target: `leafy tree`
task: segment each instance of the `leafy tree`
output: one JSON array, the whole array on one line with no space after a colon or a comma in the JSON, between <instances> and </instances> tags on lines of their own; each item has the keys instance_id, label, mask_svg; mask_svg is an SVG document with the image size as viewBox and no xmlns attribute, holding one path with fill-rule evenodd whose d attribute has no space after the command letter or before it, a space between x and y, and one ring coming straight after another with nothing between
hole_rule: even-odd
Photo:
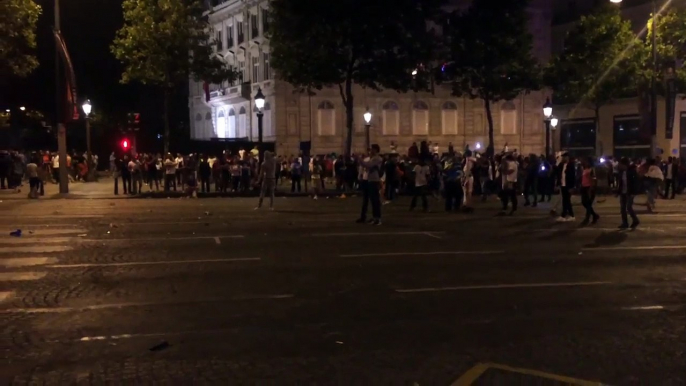
<instances>
[{"instance_id":1,"label":"leafy tree","mask_svg":"<svg viewBox=\"0 0 686 386\"><path fill-rule=\"evenodd\" d=\"M310 0L272 0L270 4L272 8L270 34L272 64L279 78L290 83L299 89L310 92L327 87L337 87L345 107L347 135L345 153L351 154L354 104L353 83L376 90L389 89L405 92L412 88L426 88L426 77L412 76L412 72L429 59L435 42L433 32L426 24L438 14L441 0L348 0L332 1Z\"/></svg>"},{"instance_id":2,"label":"leafy tree","mask_svg":"<svg viewBox=\"0 0 686 386\"><path fill-rule=\"evenodd\" d=\"M169 152L169 136L170 132L169 113L170 98L174 87L186 83L191 75L196 81L205 81L218 84L235 79L237 73L223 61L213 55L213 41L210 36L210 28L204 15L201 2L197 0L124 0L122 5L124 13L124 26L119 30L111 47L113 54L126 66L121 81L127 83L133 80L161 87L164 93L164 152Z\"/></svg>"},{"instance_id":3,"label":"leafy tree","mask_svg":"<svg viewBox=\"0 0 686 386\"><path fill-rule=\"evenodd\" d=\"M29 52L36 48L36 24L42 8L32 0L1 0L0 5L0 74L14 74L20 76L26 76L38 66L37 58Z\"/></svg>"},{"instance_id":4,"label":"leafy tree","mask_svg":"<svg viewBox=\"0 0 686 386\"><path fill-rule=\"evenodd\" d=\"M457 16L450 38L452 67L451 74L454 95L483 100L486 111L489 129L488 133L489 141L487 152L490 156L494 154L494 128L491 105L495 101L513 99L522 93L538 88L539 66L532 54L533 39L528 31L527 0L474 0L466 12Z\"/></svg>"},{"instance_id":5,"label":"leafy tree","mask_svg":"<svg viewBox=\"0 0 686 386\"><path fill-rule=\"evenodd\" d=\"M564 40L564 51L553 58L545 73L545 83L554 90L556 100L569 103L579 103L594 109L597 133L599 130L599 113L601 108L617 98L635 94L636 77L642 58L646 54L632 31L630 21L622 19L619 8L611 6L603 6L592 14L582 17L567 34Z\"/></svg>"},{"instance_id":6,"label":"leafy tree","mask_svg":"<svg viewBox=\"0 0 686 386\"><path fill-rule=\"evenodd\" d=\"M678 8L671 8L665 13L661 15L657 18L657 26L656 45L658 60L658 66L659 74L653 74L652 58L649 53L652 48L652 37L653 31L651 18L648 22L648 32L645 42L645 49L643 70L642 74L641 81L645 83L649 82L651 76L655 75L658 79L663 77L668 69L673 69L677 84L677 89L680 93L686 91L686 66L683 65L686 60L686 10ZM659 91L664 91L661 86Z\"/></svg>"}]
</instances>

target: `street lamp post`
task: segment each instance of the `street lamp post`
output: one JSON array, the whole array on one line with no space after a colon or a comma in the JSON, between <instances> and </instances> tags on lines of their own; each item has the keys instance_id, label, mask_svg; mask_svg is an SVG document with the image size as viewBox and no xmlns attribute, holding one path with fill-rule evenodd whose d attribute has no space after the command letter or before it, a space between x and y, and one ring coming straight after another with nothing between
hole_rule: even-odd
<instances>
[{"instance_id":1,"label":"street lamp post","mask_svg":"<svg viewBox=\"0 0 686 386\"><path fill-rule=\"evenodd\" d=\"M265 104L265 97L262 92L261 88L258 88L257 94L255 96L255 105L258 109L257 113L258 123L258 145L259 157L260 163L263 159L264 152L263 147L263 108Z\"/></svg>"},{"instance_id":2,"label":"street lamp post","mask_svg":"<svg viewBox=\"0 0 686 386\"><path fill-rule=\"evenodd\" d=\"M372 118L372 114L369 110L370 109L368 107L366 111L363 116L365 121L365 148L367 151L370 147L370 123Z\"/></svg>"},{"instance_id":3,"label":"street lamp post","mask_svg":"<svg viewBox=\"0 0 686 386\"><path fill-rule=\"evenodd\" d=\"M89 116L92 110L92 105L90 100L86 100L82 106L83 111L85 115L86 131L87 153L87 158L88 172L87 181L93 181L95 173L93 166L92 160L91 139L91 133Z\"/></svg>"},{"instance_id":4,"label":"street lamp post","mask_svg":"<svg viewBox=\"0 0 686 386\"><path fill-rule=\"evenodd\" d=\"M546 126L545 141L545 153L546 157L550 155L550 146L551 142L550 133L551 120L553 108L549 98L547 98L545 103L543 106L544 121Z\"/></svg>"}]
</instances>

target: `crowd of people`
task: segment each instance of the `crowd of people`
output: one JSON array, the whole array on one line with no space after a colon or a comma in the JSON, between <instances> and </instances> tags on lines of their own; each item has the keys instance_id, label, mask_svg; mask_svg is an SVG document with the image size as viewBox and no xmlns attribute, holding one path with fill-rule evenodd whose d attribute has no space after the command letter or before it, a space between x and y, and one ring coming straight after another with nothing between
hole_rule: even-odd
<instances>
[{"instance_id":1,"label":"crowd of people","mask_svg":"<svg viewBox=\"0 0 686 386\"><path fill-rule=\"evenodd\" d=\"M412 196L409 209L414 211L420 199L423 211L429 211L429 198L444 199L444 211L474 212L474 197L485 201L491 196L499 197L502 205L501 215L512 215L518 210L519 196L523 197L523 205L536 207L539 202L555 198L552 214L559 214L558 221L576 221L571 196L578 193L585 211L583 224L596 223L600 218L593 208L597 192L608 193L613 191L620 196L624 227L637 226L639 222L633 210L633 196L646 193L648 211L655 211L655 199L659 196L673 199L678 191L686 187L686 166L680 158L616 159L610 157L596 160L591 157L577 159L566 153L549 156L530 154L526 156L505 147L500 153L489 157L468 147L458 152L450 143L446 152L440 154L438 145L423 141L418 145L414 142L402 156L394 144L384 155L376 144L366 154L309 156L305 153L287 156L264 152L262 164L257 146L248 152L241 148L237 153L225 152L218 156L207 154L166 154L127 153L118 158L113 151L110 157L110 170L115 182L115 194L119 194L119 180L124 194L139 194L152 191L183 191L194 197L199 192L239 192L260 191L259 209L265 195L270 195L272 208L274 191L281 185L292 192L306 192L315 200L325 191L335 191L337 196L344 198L348 195L362 194L363 208L359 221L367 222L367 208L371 205L372 215L368 222L380 224L381 206L390 204L400 195ZM20 190L24 179L28 179L32 188L30 196L36 197L43 192L43 184L48 182L59 183L59 156L46 151L29 153L0 151L0 182L3 188ZM66 156L70 181L86 180L89 170L97 168L99 158L74 151ZM632 216L632 224L628 223L628 216Z\"/></svg>"},{"instance_id":2,"label":"crowd of people","mask_svg":"<svg viewBox=\"0 0 686 386\"><path fill-rule=\"evenodd\" d=\"M17 150L0 150L0 189L13 189L17 193L21 192L25 180L29 180L30 189L29 197L34 198L44 194L44 183L59 183L60 177L59 173L60 159L57 152L44 151L24 152ZM90 170L97 170L98 162L98 156L94 154L89 158L87 153L81 153L74 150L67 154L66 160L68 171L69 182L87 181Z\"/></svg>"}]
</instances>

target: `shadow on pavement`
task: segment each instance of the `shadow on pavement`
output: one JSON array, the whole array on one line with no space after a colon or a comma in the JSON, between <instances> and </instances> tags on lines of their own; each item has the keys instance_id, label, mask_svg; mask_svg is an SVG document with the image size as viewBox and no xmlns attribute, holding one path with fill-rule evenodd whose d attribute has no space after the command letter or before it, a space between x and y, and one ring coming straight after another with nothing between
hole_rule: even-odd
<instances>
[{"instance_id":1,"label":"shadow on pavement","mask_svg":"<svg viewBox=\"0 0 686 386\"><path fill-rule=\"evenodd\" d=\"M607 246L615 246L620 244L627 240L628 236L628 232L618 231L611 232L606 232L597 237L593 243L584 245L585 248L595 248Z\"/></svg>"}]
</instances>

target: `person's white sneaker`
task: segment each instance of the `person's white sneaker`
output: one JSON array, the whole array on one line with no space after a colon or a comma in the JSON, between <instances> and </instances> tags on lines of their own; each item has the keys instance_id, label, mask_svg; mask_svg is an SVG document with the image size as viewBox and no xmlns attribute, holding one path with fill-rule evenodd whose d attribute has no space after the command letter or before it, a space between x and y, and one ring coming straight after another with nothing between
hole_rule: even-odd
<instances>
[{"instance_id":1,"label":"person's white sneaker","mask_svg":"<svg viewBox=\"0 0 686 386\"><path fill-rule=\"evenodd\" d=\"M564 217L561 216L557 218L556 221L559 222L565 222L568 220L566 219L568 218Z\"/></svg>"},{"instance_id":2,"label":"person's white sneaker","mask_svg":"<svg viewBox=\"0 0 686 386\"><path fill-rule=\"evenodd\" d=\"M573 217L567 217L565 221L568 222L574 222L576 220L575 217L571 216Z\"/></svg>"},{"instance_id":3,"label":"person's white sneaker","mask_svg":"<svg viewBox=\"0 0 686 386\"><path fill-rule=\"evenodd\" d=\"M385 201L384 200L383 205L387 205L391 203L391 201Z\"/></svg>"},{"instance_id":4,"label":"person's white sneaker","mask_svg":"<svg viewBox=\"0 0 686 386\"><path fill-rule=\"evenodd\" d=\"M255 207L254 210L259 210L260 209L259 205L258 207Z\"/></svg>"},{"instance_id":5,"label":"person's white sneaker","mask_svg":"<svg viewBox=\"0 0 686 386\"><path fill-rule=\"evenodd\" d=\"M315 200L319 200L318 199L317 195L314 195L313 199Z\"/></svg>"}]
</instances>

